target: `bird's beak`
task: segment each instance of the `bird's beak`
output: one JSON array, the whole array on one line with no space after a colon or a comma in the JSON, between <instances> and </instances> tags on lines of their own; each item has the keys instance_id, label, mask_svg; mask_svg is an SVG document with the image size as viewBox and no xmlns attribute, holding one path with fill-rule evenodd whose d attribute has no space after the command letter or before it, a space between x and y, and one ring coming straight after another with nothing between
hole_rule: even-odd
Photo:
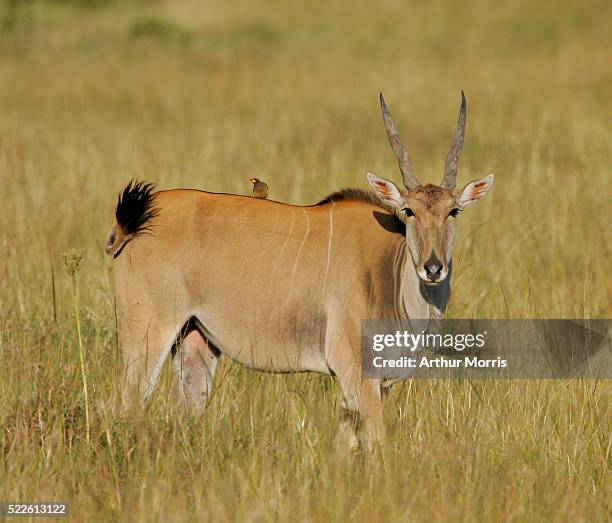
<instances>
[{"instance_id":1,"label":"bird's beak","mask_svg":"<svg viewBox=\"0 0 612 523\"><path fill-rule=\"evenodd\" d=\"M249 181L254 184L255 183L255 179L254 178L250 178Z\"/></svg>"}]
</instances>

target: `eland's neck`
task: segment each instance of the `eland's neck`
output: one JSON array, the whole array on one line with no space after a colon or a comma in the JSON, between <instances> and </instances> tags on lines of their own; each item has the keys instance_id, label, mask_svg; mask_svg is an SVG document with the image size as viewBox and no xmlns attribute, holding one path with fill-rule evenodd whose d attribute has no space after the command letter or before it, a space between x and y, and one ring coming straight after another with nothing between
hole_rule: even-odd
<instances>
[{"instance_id":1,"label":"eland's neck","mask_svg":"<svg viewBox=\"0 0 612 523\"><path fill-rule=\"evenodd\" d=\"M449 272L444 282L436 286L429 286L424 284L418 276L415 269L409 252L407 246L405 246L403 258L403 262L398 267L401 272L399 294L398 299L402 313L403 319L429 319L436 320L442 317L446 309L450 297L452 269L452 262L449 266Z\"/></svg>"}]
</instances>

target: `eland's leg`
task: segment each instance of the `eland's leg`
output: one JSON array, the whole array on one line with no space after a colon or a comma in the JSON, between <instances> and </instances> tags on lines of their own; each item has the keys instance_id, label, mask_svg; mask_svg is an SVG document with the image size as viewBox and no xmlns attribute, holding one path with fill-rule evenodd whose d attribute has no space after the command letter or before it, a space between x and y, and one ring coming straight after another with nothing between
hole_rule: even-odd
<instances>
[{"instance_id":1,"label":"eland's leg","mask_svg":"<svg viewBox=\"0 0 612 523\"><path fill-rule=\"evenodd\" d=\"M353 430L349 442L350 448L355 449L360 444L366 450L372 452L376 446L383 444L385 437L385 430L382 412L382 402L380 385L377 380L368 380L360 379L356 380L346 379L340 381L344 396L343 407L344 413L341 430L345 430L348 422Z\"/></svg>"},{"instance_id":2,"label":"eland's leg","mask_svg":"<svg viewBox=\"0 0 612 523\"><path fill-rule=\"evenodd\" d=\"M201 334L197 329L192 329L187 332L182 340L174 357L173 364L178 391L181 399L186 405L189 412L197 416L201 415L212 393L218 358L218 353Z\"/></svg>"},{"instance_id":3,"label":"eland's leg","mask_svg":"<svg viewBox=\"0 0 612 523\"><path fill-rule=\"evenodd\" d=\"M123 348L125 379L122 395L122 405L125 410L129 410L135 407L142 407L156 386L161 370L172 348L180 329L180 325L172 322L166 322L155 319L147 321L133 321L127 320L121 330L121 344Z\"/></svg>"},{"instance_id":4,"label":"eland's leg","mask_svg":"<svg viewBox=\"0 0 612 523\"><path fill-rule=\"evenodd\" d=\"M359 411L363 424L363 432L365 436L366 445L367 449L371 451L375 446L383 444L386 437L386 432L384 424L381 389L379 380L369 379L362 379L360 383Z\"/></svg>"},{"instance_id":5,"label":"eland's leg","mask_svg":"<svg viewBox=\"0 0 612 523\"><path fill-rule=\"evenodd\" d=\"M326 337L327 359L330 370L335 374L341 386L344 398L340 430L340 436L344 438L348 435L348 444L351 449L356 449L361 442L366 450L372 451L377 445L382 444L385 438L385 429L383 421L380 380L363 379L361 375L360 358L358 341L351 340L350 336L333 335Z\"/></svg>"}]
</instances>

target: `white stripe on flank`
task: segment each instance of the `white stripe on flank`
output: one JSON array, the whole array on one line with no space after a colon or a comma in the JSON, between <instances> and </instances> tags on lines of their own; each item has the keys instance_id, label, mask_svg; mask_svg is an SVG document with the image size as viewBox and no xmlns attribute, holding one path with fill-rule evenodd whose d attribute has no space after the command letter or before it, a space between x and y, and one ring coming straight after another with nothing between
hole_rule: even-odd
<instances>
[{"instance_id":1,"label":"white stripe on flank","mask_svg":"<svg viewBox=\"0 0 612 523\"><path fill-rule=\"evenodd\" d=\"M328 275L330 264L332 243L333 231L333 209L336 203L332 200L330 209L329 214L330 225L328 243L327 255L326 266L323 284L323 293L325 293L326 287L326 283Z\"/></svg>"}]
</instances>

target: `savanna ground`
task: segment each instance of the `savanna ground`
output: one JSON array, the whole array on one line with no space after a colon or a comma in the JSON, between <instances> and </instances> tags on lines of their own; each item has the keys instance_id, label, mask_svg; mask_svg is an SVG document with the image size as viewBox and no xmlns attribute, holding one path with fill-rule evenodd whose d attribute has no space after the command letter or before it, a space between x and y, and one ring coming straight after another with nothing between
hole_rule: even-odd
<instances>
[{"instance_id":1,"label":"savanna ground","mask_svg":"<svg viewBox=\"0 0 612 523\"><path fill-rule=\"evenodd\" d=\"M349 185L365 186L366 170L400 180L381 122L377 96L383 90L422 180L438 182L455 123L461 87L469 97L468 126L459 184L495 171L496 183L487 200L460 216L450 317L507 318L603 318L612 316L610 284L611 38L612 15L610 2L352 2L44 1L3 1L0 14L0 271L0 500L70 500L73 521L324 520L608 521L612 510L612 385L609 381L407 382L393 390L384 407L389 440L380 457L344 456L333 452L341 397L332 379L313 375L260 375L224 360L207 414L200 422L190 420L172 397L168 371L149 409L138 418L127 418L114 409L121 377L111 285L112 261L103 254L102 242L112 223L116 194L130 178L143 178L165 188L180 186L248 194L251 175L269 181L272 198L299 204L315 202L330 191ZM77 279L92 436L88 444L71 281L64 271L61 253L71 247L85 249L85 261Z\"/></svg>"}]
</instances>

